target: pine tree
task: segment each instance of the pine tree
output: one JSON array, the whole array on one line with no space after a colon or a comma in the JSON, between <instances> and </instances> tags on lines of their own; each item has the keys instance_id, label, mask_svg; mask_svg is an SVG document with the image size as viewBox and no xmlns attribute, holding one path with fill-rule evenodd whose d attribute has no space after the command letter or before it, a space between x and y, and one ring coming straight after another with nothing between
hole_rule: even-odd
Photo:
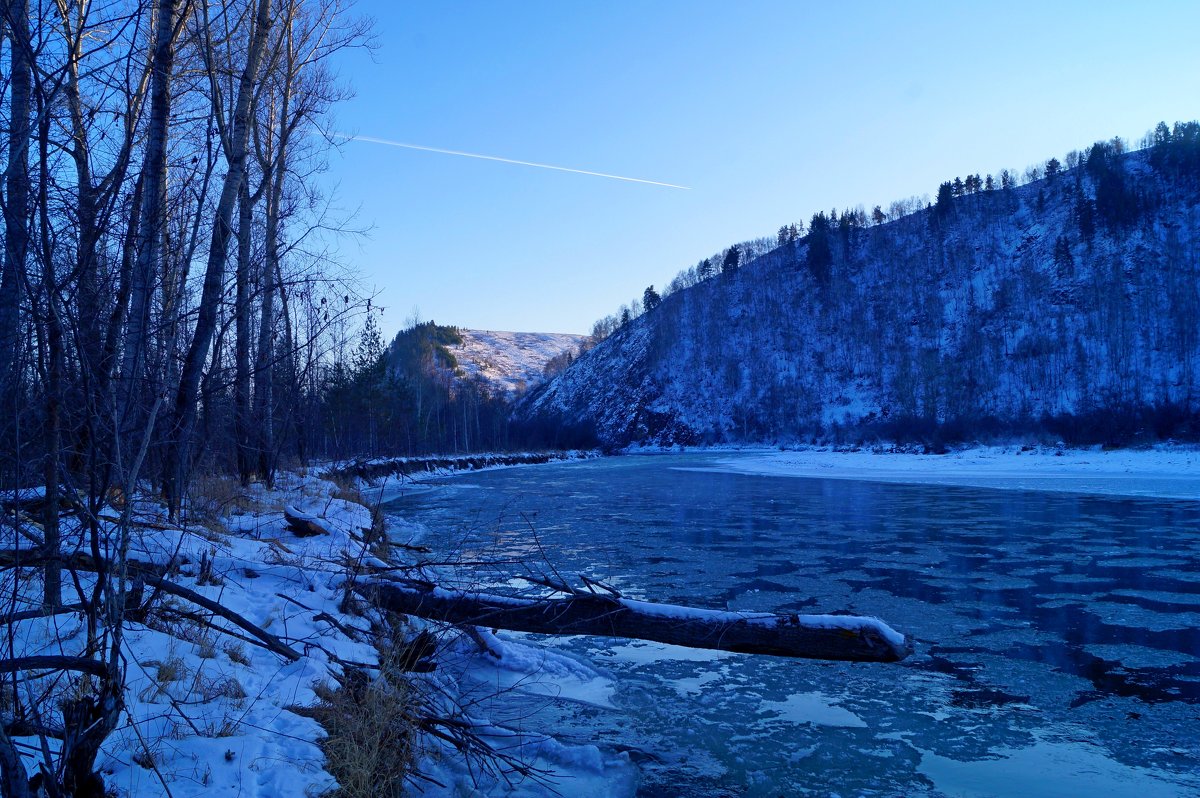
<instances>
[{"instance_id":1,"label":"pine tree","mask_svg":"<svg viewBox=\"0 0 1200 798\"><path fill-rule=\"evenodd\" d=\"M809 226L807 259L806 263L817 284L823 286L828 284L833 260L829 237L831 224L829 218L822 213L816 213L812 218Z\"/></svg>"},{"instance_id":2,"label":"pine tree","mask_svg":"<svg viewBox=\"0 0 1200 798\"><path fill-rule=\"evenodd\" d=\"M727 276L731 276L737 272L740 266L741 252L739 245L732 245L725 253L722 265L722 273Z\"/></svg>"},{"instance_id":3,"label":"pine tree","mask_svg":"<svg viewBox=\"0 0 1200 798\"><path fill-rule=\"evenodd\" d=\"M647 312L651 311L658 307L661 303L661 297L655 290L653 284L645 289L643 296L643 306Z\"/></svg>"},{"instance_id":4,"label":"pine tree","mask_svg":"<svg viewBox=\"0 0 1200 798\"><path fill-rule=\"evenodd\" d=\"M1080 231L1081 236L1085 239L1090 241L1095 232L1095 201L1088 199L1083 199L1076 205L1075 212L1076 221Z\"/></svg>"},{"instance_id":5,"label":"pine tree","mask_svg":"<svg viewBox=\"0 0 1200 798\"><path fill-rule=\"evenodd\" d=\"M945 218L950 214L954 195L952 182L945 182L939 185L935 206L936 212L939 218Z\"/></svg>"}]
</instances>

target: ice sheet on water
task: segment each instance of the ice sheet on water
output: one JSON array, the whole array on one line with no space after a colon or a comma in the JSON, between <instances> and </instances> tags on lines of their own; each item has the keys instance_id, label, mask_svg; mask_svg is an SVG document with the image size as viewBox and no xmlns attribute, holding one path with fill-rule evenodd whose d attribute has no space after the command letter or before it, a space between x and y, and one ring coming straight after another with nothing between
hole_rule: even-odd
<instances>
[{"instance_id":1,"label":"ice sheet on water","mask_svg":"<svg viewBox=\"0 0 1200 798\"><path fill-rule=\"evenodd\" d=\"M789 695L781 701L761 701L758 712L767 715L766 721L782 721L799 724L804 723L833 727L866 728L868 724L854 713L831 702L830 698L819 692L806 692Z\"/></svg>"},{"instance_id":2,"label":"ice sheet on water","mask_svg":"<svg viewBox=\"0 0 1200 798\"><path fill-rule=\"evenodd\" d=\"M1072 584L1084 586L1090 584L1108 584L1113 580L1104 578L1074 573L1059 573L1054 574L1050 577L1051 581L1067 584Z\"/></svg>"},{"instance_id":3,"label":"ice sheet on water","mask_svg":"<svg viewBox=\"0 0 1200 798\"><path fill-rule=\"evenodd\" d=\"M1147 630L1156 632L1165 631L1186 630L1200 628L1200 612L1158 612L1134 604L1100 601L1093 601L1087 605L1086 612L1099 618L1106 624Z\"/></svg>"},{"instance_id":4,"label":"ice sheet on water","mask_svg":"<svg viewBox=\"0 0 1200 798\"><path fill-rule=\"evenodd\" d=\"M492 634L480 628L478 633L493 653L480 653L473 642L462 640L458 652L467 658L466 676L481 684L501 690L517 690L536 695L579 702L606 708L613 708L614 680L606 674L572 656Z\"/></svg>"},{"instance_id":5,"label":"ice sheet on water","mask_svg":"<svg viewBox=\"0 0 1200 798\"><path fill-rule=\"evenodd\" d=\"M1134 598L1139 598L1163 604L1200 606L1200 594L1194 593L1183 593L1147 590L1123 589L1112 590L1111 595L1124 596Z\"/></svg>"},{"instance_id":6,"label":"ice sheet on water","mask_svg":"<svg viewBox=\"0 0 1200 798\"><path fill-rule=\"evenodd\" d=\"M1200 570L1168 569L1170 570L1163 570L1158 572L1158 576L1182 582L1195 583L1200 583Z\"/></svg>"},{"instance_id":7,"label":"ice sheet on water","mask_svg":"<svg viewBox=\"0 0 1200 798\"><path fill-rule=\"evenodd\" d=\"M1135 645L1089 645L1084 647L1085 652L1104 660L1119 662L1121 666L1132 669L1153 668L1168 668L1200 662L1200 658L1180 652L1158 649Z\"/></svg>"},{"instance_id":8,"label":"ice sheet on water","mask_svg":"<svg viewBox=\"0 0 1200 798\"><path fill-rule=\"evenodd\" d=\"M728 674L728 670L723 668L716 670L702 670L696 676L676 679L664 680L671 685L682 698L703 694L709 684L720 682Z\"/></svg>"},{"instance_id":9,"label":"ice sheet on water","mask_svg":"<svg viewBox=\"0 0 1200 798\"><path fill-rule=\"evenodd\" d=\"M1192 780L1189 786L1180 786L1178 774L1172 774L1173 783L1165 781L1155 769L1126 765L1112 758L1100 747L1080 742L1063 742L1038 739L1033 745L1022 748L997 748L988 759L961 761L922 750L919 771L932 781L938 792L962 798L992 798L1003 795L1021 796L1025 798L1060 798L1067 795L1102 795L1108 798L1183 798L1195 795L1200 786L1200 780Z\"/></svg>"},{"instance_id":10,"label":"ice sheet on water","mask_svg":"<svg viewBox=\"0 0 1200 798\"><path fill-rule=\"evenodd\" d=\"M594 652L602 662L604 657L610 657L631 665L642 666L662 662L709 662L737 656L729 652L691 648L666 644L636 641L614 645L606 645L600 650Z\"/></svg>"},{"instance_id":11,"label":"ice sheet on water","mask_svg":"<svg viewBox=\"0 0 1200 798\"><path fill-rule=\"evenodd\" d=\"M1037 583L1030 579L1000 574L983 574L972 580L971 585L976 588L990 590L1029 590L1037 587Z\"/></svg>"},{"instance_id":12,"label":"ice sheet on water","mask_svg":"<svg viewBox=\"0 0 1200 798\"><path fill-rule=\"evenodd\" d=\"M1112 556L1102 560L1101 565L1108 567L1124 568L1153 569L1168 568L1186 565L1190 562L1183 558L1135 556L1130 557L1118 556Z\"/></svg>"}]
</instances>

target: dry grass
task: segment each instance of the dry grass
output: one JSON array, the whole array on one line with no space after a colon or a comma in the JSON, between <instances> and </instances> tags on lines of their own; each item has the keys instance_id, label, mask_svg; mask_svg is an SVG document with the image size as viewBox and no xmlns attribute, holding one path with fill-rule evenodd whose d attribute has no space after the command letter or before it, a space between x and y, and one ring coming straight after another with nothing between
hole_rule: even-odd
<instances>
[{"instance_id":1,"label":"dry grass","mask_svg":"<svg viewBox=\"0 0 1200 798\"><path fill-rule=\"evenodd\" d=\"M202 475L194 478L189 486L188 495L188 512L193 521L206 525L219 524L221 517L229 514L233 511L248 512L256 509L257 505L243 489L238 479L234 477L221 475Z\"/></svg>"},{"instance_id":2,"label":"dry grass","mask_svg":"<svg viewBox=\"0 0 1200 798\"><path fill-rule=\"evenodd\" d=\"M334 484L336 488L332 494L333 498L340 499L354 503L366 505L353 477L345 475L336 474L332 474L325 477L329 482Z\"/></svg>"},{"instance_id":3,"label":"dry grass","mask_svg":"<svg viewBox=\"0 0 1200 798\"><path fill-rule=\"evenodd\" d=\"M199 695L203 701L209 702L220 698L224 698L236 703L244 701L247 697L247 693L239 681L232 677L220 678L212 680L198 678L193 686L193 692Z\"/></svg>"},{"instance_id":4,"label":"dry grass","mask_svg":"<svg viewBox=\"0 0 1200 798\"><path fill-rule=\"evenodd\" d=\"M302 712L320 722L328 736L320 743L327 759L326 767L340 785L330 798L399 798L405 794L405 785L413 764L418 720L416 695L405 673L398 668L387 647L380 646L381 669L377 678L371 680L359 672L348 673L340 688L318 683L314 688L320 702Z\"/></svg>"},{"instance_id":5,"label":"dry grass","mask_svg":"<svg viewBox=\"0 0 1200 798\"><path fill-rule=\"evenodd\" d=\"M212 659L216 657L217 653L217 649L215 644L207 635L196 641L196 654L203 659Z\"/></svg>"},{"instance_id":6,"label":"dry grass","mask_svg":"<svg viewBox=\"0 0 1200 798\"><path fill-rule=\"evenodd\" d=\"M181 657L173 657L163 662L158 663L155 677L158 684L165 684L182 679L185 672L184 662Z\"/></svg>"},{"instance_id":7,"label":"dry grass","mask_svg":"<svg viewBox=\"0 0 1200 798\"><path fill-rule=\"evenodd\" d=\"M249 666L251 662L246 652L245 646L242 642L234 640L224 644L223 649L231 661L240 665Z\"/></svg>"}]
</instances>

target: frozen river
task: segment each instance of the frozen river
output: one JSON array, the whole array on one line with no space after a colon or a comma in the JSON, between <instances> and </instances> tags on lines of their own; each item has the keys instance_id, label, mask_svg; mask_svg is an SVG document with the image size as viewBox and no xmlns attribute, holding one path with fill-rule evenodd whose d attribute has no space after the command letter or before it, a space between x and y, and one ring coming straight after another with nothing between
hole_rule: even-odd
<instances>
[{"instance_id":1,"label":"frozen river","mask_svg":"<svg viewBox=\"0 0 1200 798\"><path fill-rule=\"evenodd\" d=\"M1200 501L1111 497L737 474L718 466L736 455L714 455L634 456L457 476L388 505L395 517L423 524L438 555L474 564L471 578L481 584L510 584L514 576L551 565L564 575L587 573L639 598L717 608L815 613L844 611L879 617L917 641L917 652L901 665L828 663L726 654L626 640L522 636L589 664L607 678L579 686L516 682L517 693L544 694L562 691L567 698L511 698L508 711L524 727L548 729L562 739L628 752L641 771L640 796L906 795L991 796L1192 796L1200 794Z\"/></svg>"}]
</instances>

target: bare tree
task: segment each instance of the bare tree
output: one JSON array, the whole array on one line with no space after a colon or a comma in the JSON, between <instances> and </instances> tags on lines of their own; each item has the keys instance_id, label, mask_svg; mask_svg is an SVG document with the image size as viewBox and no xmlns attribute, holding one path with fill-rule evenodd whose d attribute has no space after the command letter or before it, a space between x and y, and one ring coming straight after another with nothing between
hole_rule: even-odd
<instances>
[{"instance_id":1,"label":"bare tree","mask_svg":"<svg viewBox=\"0 0 1200 798\"><path fill-rule=\"evenodd\" d=\"M29 246L29 171L28 166L31 108L31 42L28 23L28 0L5 0L0 27L7 35L0 35L0 41L7 37L9 44L9 127L7 139L7 160L4 177L4 246L0 287L0 352L6 353L0 360L0 406L8 420L16 419L21 379L21 365L17 358L8 355L21 349L20 304ZM12 446L13 437L6 420L3 439L5 446Z\"/></svg>"},{"instance_id":2,"label":"bare tree","mask_svg":"<svg viewBox=\"0 0 1200 798\"><path fill-rule=\"evenodd\" d=\"M172 445L167 448L164 480L169 509L173 517L178 514L182 500L182 489L190 465L191 439L196 417L200 382L216 329L219 303L223 290L229 243L233 236L232 216L244 181L254 94L272 23L271 0L259 0L248 34L248 45L231 112L228 116L220 80L219 53L215 46L211 21L211 8L209 2L202 2L202 51L211 86L215 120L227 166L214 216L202 293L194 331L184 359L174 403Z\"/></svg>"}]
</instances>

